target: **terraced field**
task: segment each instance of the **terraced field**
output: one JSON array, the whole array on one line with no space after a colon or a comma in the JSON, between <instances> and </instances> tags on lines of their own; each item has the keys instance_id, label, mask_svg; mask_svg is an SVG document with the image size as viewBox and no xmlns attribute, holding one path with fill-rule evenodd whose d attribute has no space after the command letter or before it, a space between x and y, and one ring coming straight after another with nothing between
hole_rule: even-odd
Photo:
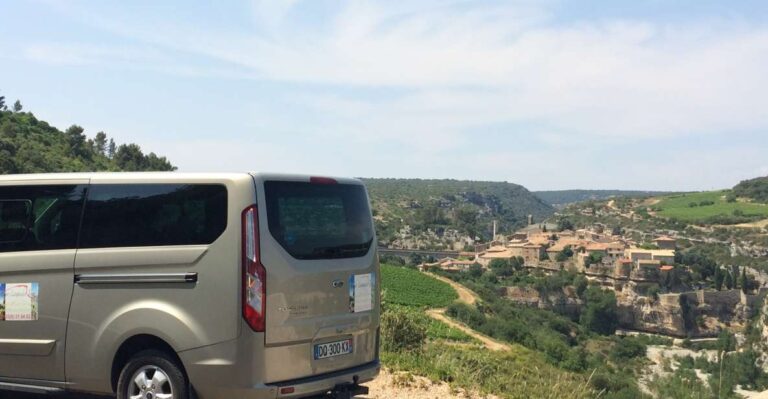
<instances>
[{"instance_id":1,"label":"terraced field","mask_svg":"<svg viewBox=\"0 0 768 399\"><path fill-rule=\"evenodd\" d=\"M737 201L739 202L727 202L726 198L728 191L725 190L721 191L716 191L682 194L663 197L659 197L659 202L654 205L655 208L660 208L662 210L656 212L658 216L678 219L682 221L692 222L699 221L718 216L732 216L739 214L746 216L751 216L768 218L768 205Z\"/></svg>"},{"instance_id":2,"label":"terraced field","mask_svg":"<svg viewBox=\"0 0 768 399\"><path fill-rule=\"evenodd\" d=\"M381 265L382 287L386 293L385 300L389 303L408 306L435 308L446 307L458 298L456 291L447 283L439 281L416 270L397 266Z\"/></svg>"}]
</instances>

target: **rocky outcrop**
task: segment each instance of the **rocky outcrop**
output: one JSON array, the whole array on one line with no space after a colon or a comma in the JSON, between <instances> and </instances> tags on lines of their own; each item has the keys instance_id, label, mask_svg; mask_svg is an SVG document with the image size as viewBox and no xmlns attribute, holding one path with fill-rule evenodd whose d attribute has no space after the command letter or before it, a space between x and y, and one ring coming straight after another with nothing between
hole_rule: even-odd
<instances>
[{"instance_id":1,"label":"rocky outcrop","mask_svg":"<svg viewBox=\"0 0 768 399\"><path fill-rule=\"evenodd\" d=\"M616 291L619 326L624 329L648 332L678 337L688 337L695 338L716 336L725 328L742 328L762 305L766 292L765 288L753 295L747 295L738 290L719 291L711 290L701 290L693 292L651 295L641 295L638 291L636 283L630 282L624 285L610 286ZM532 287L504 287L499 290L499 294L509 300L524 305L555 312L577 318L581 311L583 302L572 287L566 287L561 290L543 293ZM766 319L762 330L765 338L768 343L768 305L762 309Z\"/></svg>"},{"instance_id":2,"label":"rocky outcrop","mask_svg":"<svg viewBox=\"0 0 768 399\"><path fill-rule=\"evenodd\" d=\"M762 302L765 292L761 291L755 295L747 295L738 290L719 291L709 290L670 294L661 294L656 298L638 295L629 284L617 297L619 312L619 321L622 328L682 337L714 337L725 328L743 327L753 315Z\"/></svg>"},{"instance_id":3,"label":"rocky outcrop","mask_svg":"<svg viewBox=\"0 0 768 399\"><path fill-rule=\"evenodd\" d=\"M553 311L560 314L576 317L580 314L583 301L578 296L572 287L564 287L563 289L550 292L542 293L532 287L520 287L514 286L501 288L499 294L503 297L519 304L534 307L541 309Z\"/></svg>"}]
</instances>

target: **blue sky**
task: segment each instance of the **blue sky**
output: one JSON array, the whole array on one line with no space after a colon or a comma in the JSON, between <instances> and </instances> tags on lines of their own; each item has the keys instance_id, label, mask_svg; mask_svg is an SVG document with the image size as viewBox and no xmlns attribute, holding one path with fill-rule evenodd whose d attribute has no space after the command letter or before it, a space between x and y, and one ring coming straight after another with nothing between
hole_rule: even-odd
<instances>
[{"instance_id":1,"label":"blue sky","mask_svg":"<svg viewBox=\"0 0 768 399\"><path fill-rule=\"evenodd\" d=\"M768 174L768 3L759 1L425 1L51 1L10 1L0 9L0 93L62 129L77 122L92 136L101 129L119 142L138 142L144 150L168 156L183 171L273 171L351 176L445 178L509 181L534 189L599 188L690 190L730 187L742 179Z\"/></svg>"}]
</instances>

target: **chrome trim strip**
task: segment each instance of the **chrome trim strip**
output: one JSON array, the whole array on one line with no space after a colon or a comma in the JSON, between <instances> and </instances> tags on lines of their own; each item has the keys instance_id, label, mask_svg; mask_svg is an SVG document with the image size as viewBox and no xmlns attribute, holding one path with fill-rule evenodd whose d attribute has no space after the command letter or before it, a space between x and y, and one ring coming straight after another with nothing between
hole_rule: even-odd
<instances>
[{"instance_id":1,"label":"chrome trim strip","mask_svg":"<svg viewBox=\"0 0 768 399\"><path fill-rule=\"evenodd\" d=\"M55 340L45 340L23 339L0 339L0 344L8 344L41 345L51 345L55 343Z\"/></svg>"},{"instance_id":2,"label":"chrome trim strip","mask_svg":"<svg viewBox=\"0 0 768 399\"><path fill-rule=\"evenodd\" d=\"M75 275L75 283L80 285L89 284L128 284L151 283L197 283L198 279L198 273L147 273L145 274L83 274Z\"/></svg>"}]
</instances>

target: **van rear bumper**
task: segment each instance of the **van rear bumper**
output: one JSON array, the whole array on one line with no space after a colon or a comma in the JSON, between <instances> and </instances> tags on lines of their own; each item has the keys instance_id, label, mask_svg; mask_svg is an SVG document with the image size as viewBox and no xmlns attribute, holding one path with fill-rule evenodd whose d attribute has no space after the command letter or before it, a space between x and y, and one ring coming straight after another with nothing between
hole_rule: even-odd
<instances>
[{"instance_id":1,"label":"van rear bumper","mask_svg":"<svg viewBox=\"0 0 768 399\"><path fill-rule=\"evenodd\" d=\"M350 385L356 385L371 381L377 376L380 370L380 362L377 360L373 362L352 368L321 375L278 383L269 385L277 388L278 394L277 398L299 398L328 392L339 386ZM279 391L286 388L293 388L293 393L283 394Z\"/></svg>"},{"instance_id":2,"label":"van rear bumper","mask_svg":"<svg viewBox=\"0 0 768 399\"><path fill-rule=\"evenodd\" d=\"M267 384L258 384L247 387L241 387L234 383L231 387L224 381L219 380L212 384L207 384L208 378L197 379L190 375L191 381L199 399L228 399L232 398L249 399L303 398L326 393L337 387L352 384L361 384L373 380L378 374L381 368L379 360L351 368L299 379ZM290 393L280 393L285 388L293 388Z\"/></svg>"}]
</instances>

